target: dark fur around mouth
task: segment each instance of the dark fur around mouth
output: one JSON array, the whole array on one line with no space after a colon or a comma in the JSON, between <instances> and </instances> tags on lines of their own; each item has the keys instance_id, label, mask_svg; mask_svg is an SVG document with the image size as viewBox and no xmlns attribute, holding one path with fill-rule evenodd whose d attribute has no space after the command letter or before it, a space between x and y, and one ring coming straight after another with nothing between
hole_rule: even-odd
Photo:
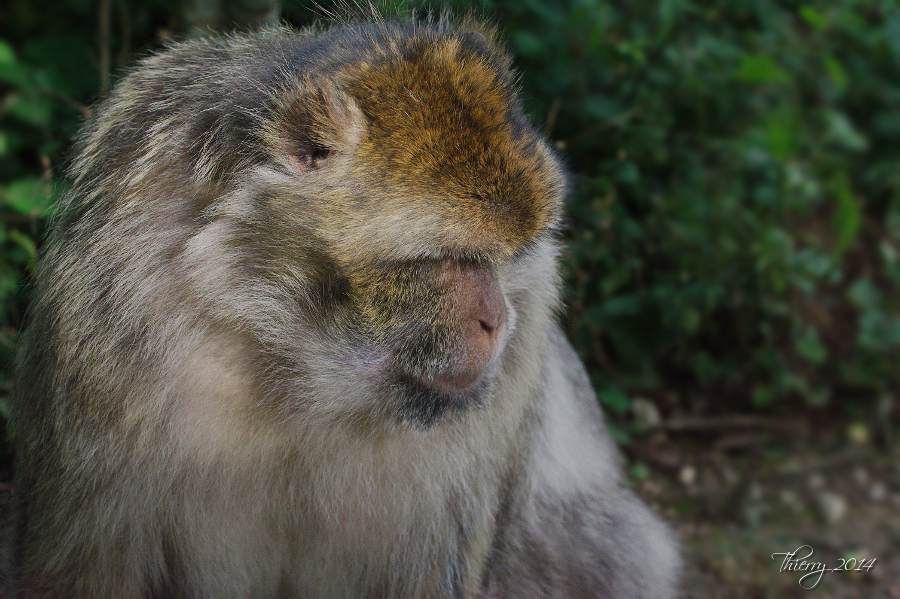
<instances>
[{"instance_id":1,"label":"dark fur around mouth","mask_svg":"<svg viewBox=\"0 0 900 599\"><path fill-rule=\"evenodd\" d=\"M428 386L419 379L409 375L397 375L391 383L392 390L399 399L397 414L401 422L408 423L423 428L428 428L449 415L459 414L481 406L490 385L489 377L484 377L464 392L457 394L437 390Z\"/></svg>"}]
</instances>

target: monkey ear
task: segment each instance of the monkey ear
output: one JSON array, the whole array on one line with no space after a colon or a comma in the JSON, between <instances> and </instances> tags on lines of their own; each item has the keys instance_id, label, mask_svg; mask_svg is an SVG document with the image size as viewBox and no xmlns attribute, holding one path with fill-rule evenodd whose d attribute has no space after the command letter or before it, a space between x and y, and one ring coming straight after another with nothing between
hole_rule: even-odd
<instances>
[{"instance_id":1,"label":"monkey ear","mask_svg":"<svg viewBox=\"0 0 900 599\"><path fill-rule=\"evenodd\" d=\"M267 135L274 144L277 154L295 172L303 174L324 168L338 155L351 153L360 143L364 130L364 117L352 97L328 83L306 86L285 106L278 118L279 126ZM271 140L273 132L277 139Z\"/></svg>"}]
</instances>

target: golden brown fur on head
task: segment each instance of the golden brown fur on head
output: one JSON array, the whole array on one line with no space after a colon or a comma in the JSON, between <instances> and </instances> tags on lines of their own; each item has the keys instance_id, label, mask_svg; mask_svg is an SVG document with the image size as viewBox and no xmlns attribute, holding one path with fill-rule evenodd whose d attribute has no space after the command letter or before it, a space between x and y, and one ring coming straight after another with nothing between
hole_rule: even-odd
<instances>
[{"instance_id":1,"label":"golden brown fur on head","mask_svg":"<svg viewBox=\"0 0 900 599\"><path fill-rule=\"evenodd\" d=\"M295 147L313 147L349 156L341 188L322 224L342 262L350 264L369 257L383 260L449 256L505 260L539 236L552 233L558 225L565 180L555 157L523 118L508 69L508 58L481 29L450 29L438 32L422 25L398 28L371 26L354 33L370 45L351 62L326 63L281 98L281 114L273 129L291 128ZM359 256L360 248L366 248L370 256ZM311 105L319 114L309 114ZM275 152L285 152L283 144Z\"/></svg>"}]
</instances>

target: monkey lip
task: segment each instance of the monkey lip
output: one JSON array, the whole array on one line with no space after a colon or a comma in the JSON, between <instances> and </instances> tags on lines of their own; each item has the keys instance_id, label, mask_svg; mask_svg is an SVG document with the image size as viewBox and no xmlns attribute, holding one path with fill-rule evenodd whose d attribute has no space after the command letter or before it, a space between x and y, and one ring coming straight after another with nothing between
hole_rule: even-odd
<instances>
[{"instance_id":1,"label":"monkey lip","mask_svg":"<svg viewBox=\"0 0 900 599\"><path fill-rule=\"evenodd\" d=\"M443 373L435 376L425 378L423 381L428 386L444 392L455 393L460 393L466 391L482 378L483 370L468 371L456 373L454 372Z\"/></svg>"}]
</instances>

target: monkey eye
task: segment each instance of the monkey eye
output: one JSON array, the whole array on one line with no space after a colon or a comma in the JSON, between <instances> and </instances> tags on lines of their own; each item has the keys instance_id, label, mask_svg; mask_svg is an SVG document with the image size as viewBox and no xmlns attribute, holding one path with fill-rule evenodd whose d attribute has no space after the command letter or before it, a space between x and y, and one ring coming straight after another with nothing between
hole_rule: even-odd
<instances>
[{"instance_id":1,"label":"monkey eye","mask_svg":"<svg viewBox=\"0 0 900 599\"><path fill-rule=\"evenodd\" d=\"M302 173L310 172L321 168L330 155L332 151L326 147L315 147L300 148L296 153L290 155L289 160L290 166L296 171Z\"/></svg>"}]
</instances>

